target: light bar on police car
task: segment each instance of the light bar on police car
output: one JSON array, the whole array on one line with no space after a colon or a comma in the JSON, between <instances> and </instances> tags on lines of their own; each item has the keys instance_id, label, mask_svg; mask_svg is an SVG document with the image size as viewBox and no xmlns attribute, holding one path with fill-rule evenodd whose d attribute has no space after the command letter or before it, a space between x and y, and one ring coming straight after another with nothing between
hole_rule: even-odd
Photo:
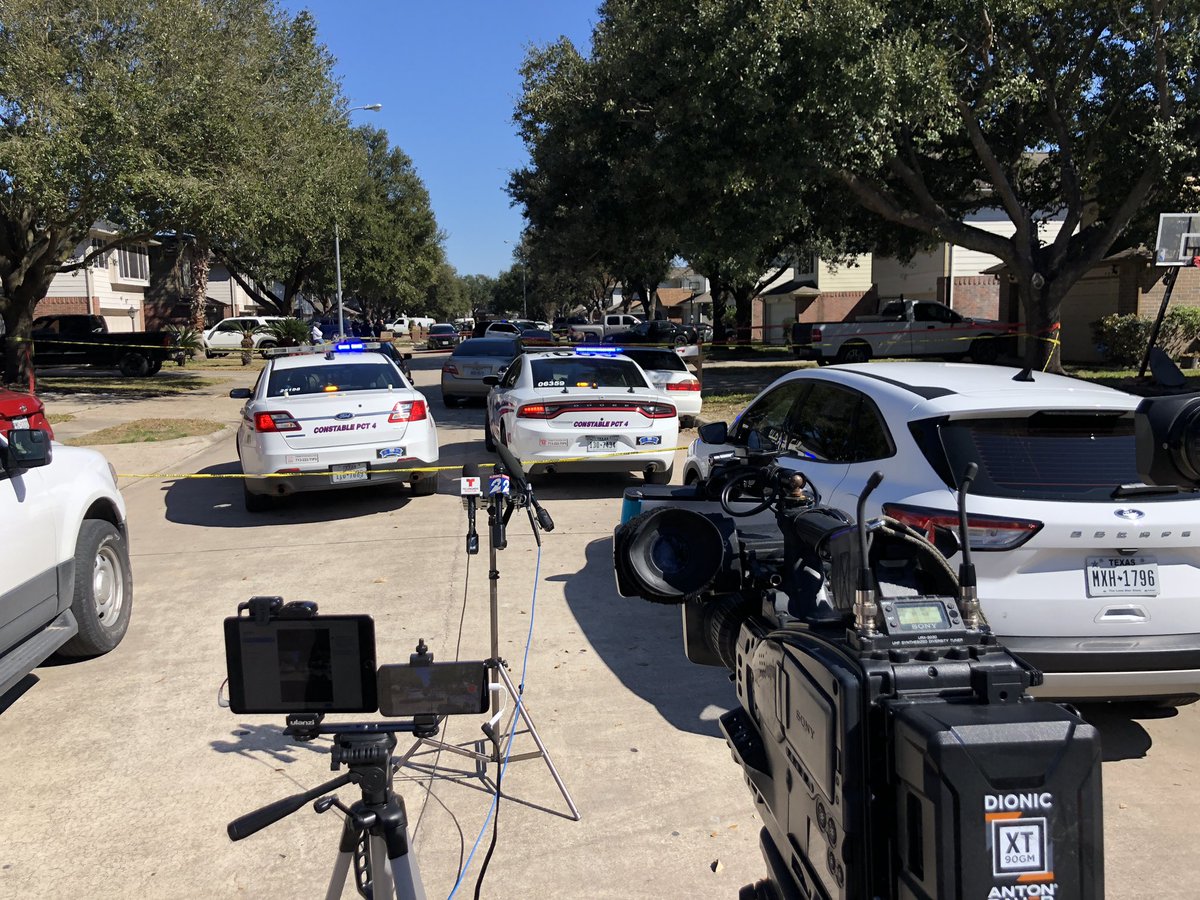
<instances>
[{"instance_id":1,"label":"light bar on police car","mask_svg":"<svg viewBox=\"0 0 1200 900\"><path fill-rule=\"evenodd\" d=\"M613 356L623 354L623 348L609 345L604 346L584 347L578 346L575 351L577 355Z\"/></svg>"}]
</instances>

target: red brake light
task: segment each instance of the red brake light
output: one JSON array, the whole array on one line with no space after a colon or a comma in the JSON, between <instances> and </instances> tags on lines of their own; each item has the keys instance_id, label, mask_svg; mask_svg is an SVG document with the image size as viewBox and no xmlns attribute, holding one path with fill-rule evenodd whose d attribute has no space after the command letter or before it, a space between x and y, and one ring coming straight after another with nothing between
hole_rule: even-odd
<instances>
[{"instance_id":1,"label":"red brake light","mask_svg":"<svg viewBox=\"0 0 1200 900\"><path fill-rule=\"evenodd\" d=\"M1038 521L976 514L968 514L968 536L973 550L986 551L999 551L1013 549L1024 543L1043 527L1043 523ZM883 506L883 513L931 537L935 526L941 526L958 532L959 520L956 512L899 504L888 503Z\"/></svg>"},{"instance_id":2,"label":"red brake light","mask_svg":"<svg viewBox=\"0 0 1200 900\"><path fill-rule=\"evenodd\" d=\"M821 341L822 337L822 331L821 327L813 327L810 333L810 337L811 341L816 342Z\"/></svg>"},{"instance_id":3,"label":"red brake light","mask_svg":"<svg viewBox=\"0 0 1200 900\"><path fill-rule=\"evenodd\" d=\"M301 425L286 411L273 411L271 412L261 412L254 415L255 432L289 432L302 430Z\"/></svg>"},{"instance_id":4,"label":"red brake light","mask_svg":"<svg viewBox=\"0 0 1200 900\"><path fill-rule=\"evenodd\" d=\"M668 383L665 388L669 391L700 391L700 384L694 379L672 383Z\"/></svg>"},{"instance_id":5,"label":"red brake light","mask_svg":"<svg viewBox=\"0 0 1200 900\"><path fill-rule=\"evenodd\" d=\"M520 418L551 418L553 414L551 408L543 404L529 404L519 408L516 415Z\"/></svg>"},{"instance_id":6,"label":"red brake light","mask_svg":"<svg viewBox=\"0 0 1200 900\"><path fill-rule=\"evenodd\" d=\"M424 400L416 400L412 401L403 401L395 404L388 420L389 423L395 423L425 420L427 416L427 408Z\"/></svg>"},{"instance_id":7,"label":"red brake light","mask_svg":"<svg viewBox=\"0 0 1200 900\"><path fill-rule=\"evenodd\" d=\"M443 364L441 371L446 374L450 374L454 376L458 377L460 373L455 365L449 362Z\"/></svg>"}]
</instances>

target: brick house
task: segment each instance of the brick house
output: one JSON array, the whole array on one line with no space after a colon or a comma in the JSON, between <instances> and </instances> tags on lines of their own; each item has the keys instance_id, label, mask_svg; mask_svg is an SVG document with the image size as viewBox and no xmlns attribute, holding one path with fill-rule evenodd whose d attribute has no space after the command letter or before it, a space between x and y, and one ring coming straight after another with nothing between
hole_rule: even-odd
<instances>
[{"instance_id":1,"label":"brick house","mask_svg":"<svg viewBox=\"0 0 1200 900\"><path fill-rule=\"evenodd\" d=\"M876 312L879 294L872 280L872 256L867 254L850 259L849 263L835 264L815 257L807 261L809 271L800 271L796 265L782 267L767 275L765 286L752 305L752 334L754 339L774 344L785 344L790 337L789 322L840 321L851 316Z\"/></svg>"},{"instance_id":2,"label":"brick house","mask_svg":"<svg viewBox=\"0 0 1200 900\"><path fill-rule=\"evenodd\" d=\"M43 298L35 308L35 316L58 314L103 315L110 331L134 331L144 328L143 301L150 277L150 246L144 242L107 251L93 258L87 266L68 272L56 274ZM90 236L76 247L74 258L78 260L114 237L116 233L99 224L92 228Z\"/></svg>"}]
</instances>

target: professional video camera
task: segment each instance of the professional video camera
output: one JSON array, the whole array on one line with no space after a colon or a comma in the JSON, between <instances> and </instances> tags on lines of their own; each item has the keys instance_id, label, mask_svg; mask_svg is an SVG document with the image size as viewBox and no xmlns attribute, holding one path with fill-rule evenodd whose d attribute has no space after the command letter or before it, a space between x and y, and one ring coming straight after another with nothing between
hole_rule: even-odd
<instances>
[{"instance_id":1,"label":"professional video camera","mask_svg":"<svg viewBox=\"0 0 1200 900\"><path fill-rule=\"evenodd\" d=\"M1103 896L1100 747L1097 732L1064 705L1034 701L1026 690L1042 678L999 644L982 617L964 526L928 537L888 517L865 522L864 503L883 477L876 472L859 497L857 519L822 505L801 474L778 463L775 454L751 451L750 456L718 460L708 481L694 488L641 489L641 512L617 528L613 545L619 593L661 603L682 604L685 651L694 663L726 666L733 674L740 705L719 721L764 823L760 838L769 878L741 891L749 898L1090 898ZM971 465L959 484L960 523L975 467ZM958 574L945 558L962 550Z\"/></svg>"}]
</instances>

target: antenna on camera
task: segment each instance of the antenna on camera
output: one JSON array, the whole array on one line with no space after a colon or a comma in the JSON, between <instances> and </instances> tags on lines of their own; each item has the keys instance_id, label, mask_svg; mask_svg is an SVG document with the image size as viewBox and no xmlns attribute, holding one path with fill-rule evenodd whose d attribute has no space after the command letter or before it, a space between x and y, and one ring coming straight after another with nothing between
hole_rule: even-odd
<instances>
[{"instance_id":1,"label":"antenna on camera","mask_svg":"<svg viewBox=\"0 0 1200 900\"><path fill-rule=\"evenodd\" d=\"M972 461L966 467L959 485L957 502L959 525L959 539L963 556L959 569L959 580L960 590L959 605L964 623L967 628L976 629L980 626L982 618L977 588L976 571L972 560L966 511L966 497L978 472L978 465Z\"/></svg>"},{"instance_id":2,"label":"antenna on camera","mask_svg":"<svg viewBox=\"0 0 1200 900\"><path fill-rule=\"evenodd\" d=\"M857 628L867 635L875 634L878 609L877 600L878 586L871 570L868 553L869 547L865 517L865 507L867 499L883 480L883 472L875 471L868 479L859 497L856 510L860 555L860 565L857 588L855 594L855 623Z\"/></svg>"}]
</instances>

